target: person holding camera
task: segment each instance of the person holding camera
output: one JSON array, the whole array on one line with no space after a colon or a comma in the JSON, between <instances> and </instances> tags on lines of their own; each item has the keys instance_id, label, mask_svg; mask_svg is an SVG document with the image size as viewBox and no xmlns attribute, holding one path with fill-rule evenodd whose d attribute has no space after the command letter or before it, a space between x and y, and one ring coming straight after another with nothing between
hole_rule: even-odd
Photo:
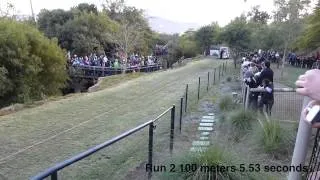
<instances>
[{"instance_id":1,"label":"person holding camera","mask_svg":"<svg viewBox=\"0 0 320 180\"><path fill-rule=\"evenodd\" d=\"M299 76L299 77L295 84L296 84L297 87L296 92L301 95L307 96L313 99L303 111L304 116L306 120L306 118L311 108L317 105L320 105L320 70L318 69L308 70L305 74ZM320 128L320 123L316 123L312 124L312 127L316 128Z\"/></svg>"}]
</instances>

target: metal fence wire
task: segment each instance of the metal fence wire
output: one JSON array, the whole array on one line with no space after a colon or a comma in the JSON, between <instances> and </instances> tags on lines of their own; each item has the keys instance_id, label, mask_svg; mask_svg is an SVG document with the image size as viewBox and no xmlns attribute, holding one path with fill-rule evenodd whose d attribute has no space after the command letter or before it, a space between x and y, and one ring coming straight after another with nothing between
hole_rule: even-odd
<instances>
[{"instance_id":1,"label":"metal fence wire","mask_svg":"<svg viewBox=\"0 0 320 180\"><path fill-rule=\"evenodd\" d=\"M320 178L320 129L317 129L315 134L314 139L313 146L311 152L309 150L310 156L309 156L310 158L308 164L308 172L304 174L303 179L314 180L319 180ZM314 69L319 69L319 66L313 66ZM308 148L307 146L306 148Z\"/></svg>"},{"instance_id":2,"label":"metal fence wire","mask_svg":"<svg viewBox=\"0 0 320 180\"><path fill-rule=\"evenodd\" d=\"M271 109L271 113L270 116L274 119L284 121L292 122L296 122L299 120L300 116L301 107L302 107L303 96L300 95L296 93L295 89L289 88L274 88L274 102ZM255 92L261 92L259 93L265 92L265 90L260 88L250 89L247 87L243 92L247 95L244 99L245 103L245 107L247 110L250 106L249 94ZM259 102L261 98L259 94L258 101Z\"/></svg>"}]
</instances>

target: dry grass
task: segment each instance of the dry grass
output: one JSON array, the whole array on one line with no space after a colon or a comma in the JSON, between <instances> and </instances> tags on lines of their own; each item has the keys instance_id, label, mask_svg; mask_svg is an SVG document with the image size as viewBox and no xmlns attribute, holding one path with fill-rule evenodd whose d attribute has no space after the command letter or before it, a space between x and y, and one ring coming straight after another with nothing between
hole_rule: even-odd
<instances>
[{"instance_id":1,"label":"dry grass","mask_svg":"<svg viewBox=\"0 0 320 180\"><path fill-rule=\"evenodd\" d=\"M48 102L43 105L33 108L20 111L16 113L0 117L0 169L1 176L11 179L25 179L49 167L56 163L80 152L90 147L105 141L156 116L178 100L184 92L186 83L197 84L197 77L205 74L217 66L217 62L212 60L204 60L202 61L193 62L182 68L159 72L154 73L147 76L143 76L107 89L92 93L87 93L64 99L52 102ZM85 179L107 177L110 179L122 179L126 176L125 172L147 158L147 154L143 153L147 148L146 134L137 134L130 139L119 144L96 155L66 171L63 175L66 179ZM164 125L169 125L169 119L164 119L161 123ZM5 158L23 149L27 148L22 152L13 156ZM30 147L38 142L38 145ZM162 137L167 138L164 134Z\"/></svg>"}]
</instances>

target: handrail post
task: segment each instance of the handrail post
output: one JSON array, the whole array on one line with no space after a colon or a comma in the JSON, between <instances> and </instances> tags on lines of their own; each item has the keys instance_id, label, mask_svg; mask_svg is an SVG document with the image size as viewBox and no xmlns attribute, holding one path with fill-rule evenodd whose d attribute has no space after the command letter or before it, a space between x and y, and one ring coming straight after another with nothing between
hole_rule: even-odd
<instances>
[{"instance_id":1,"label":"handrail post","mask_svg":"<svg viewBox=\"0 0 320 180\"><path fill-rule=\"evenodd\" d=\"M185 114L187 112L187 108L188 98L188 83L186 86L186 94L185 94L186 96L185 99L186 97L185 102Z\"/></svg>"},{"instance_id":2,"label":"handrail post","mask_svg":"<svg viewBox=\"0 0 320 180\"><path fill-rule=\"evenodd\" d=\"M148 151L148 165L151 167L153 167L152 161L153 157L153 137L154 123L152 122L149 126L149 136ZM148 171L148 179L151 179L152 175L152 170Z\"/></svg>"},{"instance_id":3,"label":"handrail post","mask_svg":"<svg viewBox=\"0 0 320 180\"><path fill-rule=\"evenodd\" d=\"M304 120L303 110L308 104L311 98L305 97L303 103L298 130L293 154L292 159L291 166L292 166L296 167L301 165L303 167L305 163L305 159L307 154L307 152L312 130L310 125ZM300 180L301 178L301 172L295 171L290 171L289 174L288 180Z\"/></svg>"},{"instance_id":4,"label":"handrail post","mask_svg":"<svg viewBox=\"0 0 320 180\"><path fill-rule=\"evenodd\" d=\"M175 124L174 126L175 116L175 105L173 105L171 111L171 121L170 136L170 154L172 154L173 148L174 132L174 128Z\"/></svg>"},{"instance_id":5,"label":"handrail post","mask_svg":"<svg viewBox=\"0 0 320 180\"><path fill-rule=\"evenodd\" d=\"M201 78L199 76L198 89L198 101L200 98L200 88Z\"/></svg>"},{"instance_id":6,"label":"handrail post","mask_svg":"<svg viewBox=\"0 0 320 180\"><path fill-rule=\"evenodd\" d=\"M183 97L181 98L180 107L180 115L179 128L181 134L182 125L182 121L183 109Z\"/></svg>"},{"instance_id":7,"label":"handrail post","mask_svg":"<svg viewBox=\"0 0 320 180\"><path fill-rule=\"evenodd\" d=\"M58 175L57 171L56 171L52 173L51 176L51 180L58 180Z\"/></svg>"},{"instance_id":8,"label":"handrail post","mask_svg":"<svg viewBox=\"0 0 320 180\"><path fill-rule=\"evenodd\" d=\"M209 90L209 84L210 80L209 82L210 77L210 73L208 71L208 76L207 89L207 93Z\"/></svg>"}]
</instances>

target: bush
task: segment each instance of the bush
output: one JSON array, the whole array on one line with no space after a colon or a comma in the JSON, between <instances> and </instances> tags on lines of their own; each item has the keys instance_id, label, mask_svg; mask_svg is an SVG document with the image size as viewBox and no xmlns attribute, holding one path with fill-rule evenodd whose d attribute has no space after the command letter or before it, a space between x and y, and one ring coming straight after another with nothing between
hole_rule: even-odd
<instances>
[{"instance_id":1,"label":"bush","mask_svg":"<svg viewBox=\"0 0 320 180\"><path fill-rule=\"evenodd\" d=\"M226 112L224 111L229 111L235 108L236 104L233 101L232 97L230 96L223 96L219 101L219 108L220 110Z\"/></svg>"},{"instance_id":2,"label":"bush","mask_svg":"<svg viewBox=\"0 0 320 180\"><path fill-rule=\"evenodd\" d=\"M282 128L278 120L271 120L269 121L264 121L261 125L256 128L256 132L254 136L252 137L255 137L258 145L263 149L263 151L273 156L278 159L281 157L285 157L285 156L290 154L293 148L294 142L294 137L290 132L289 130Z\"/></svg>"},{"instance_id":3,"label":"bush","mask_svg":"<svg viewBox=\"0 0 320 180\"><path fill-rule=\"evenodd\" d=\"M268 177L257 172L240 172L239 164L244 163L246 160L241 160L236 156L232 153L231 153L229 149L225 149L218 146L212 146L206 151L202 153L196 154L189 154L185 155L177 160L176 158L172 163L173 164L192 165L196 165L196 168L188 171L184 168L182 172L180 167L176 167L176 172L168 172L163 174L160 178L166 180L171 179L178 180L176 179L186 180L190 180L194 179L201 180L206 180L211 178L209 177L214 177L214 179L225 180L237 180L244 179L248 180L261 179L267 179ZM218 167L223 167L228 168L228 170L216 169Z\"/></svg>"},{"instance_id":4,"label":"bush","mask_svg":"<svg viewBox=\"0 0 320 180\"><path fill-rule=\"evenodd\" d=\"M22 103L28 101L42 98L48 95L52 95L60 93L60 89L64 87L67 78L65 52L60 49L55 40L49 40L34 27L25 23L3 18L0 21L0 60L0 82L1 86L0 91L0 107L11 103L18 102Z\"/></svg>"},{"instance_id":5,"label":"bush","mask_svg":"<svg viewBox=\"0 0 320 180\"><path fill-rule=\"evenodd\" d=\"M227 79L227 82L231 82L232 81L232 77L228 76L230 77L227 77L226 81Z\"/></svg>"},{"instance_id":6,"label":"bush","mask_svg":"<svg viewBox=\"0 0 320 180\"><path fill-rule=\"evenodd\" d=\"M229 119L231 123L236 130L246 131L247 130L251 130L252 128L252 122L256 120L257 113L251 111L247 111L243 109L231 113Z\"/></svg>"},{"instance_id":7,"label":"bush","mask_svg":"<svg viewBox=\"0 0 320 180\"><path fill-rule=\"evenodd\" d=\"M235 142L239 142L242 137L250 132L251 129L252 131L252 124L256 119L257 113L249 111L245 111L244 109L240 109L242 110L237 110L230 113L226 120L227 120L224 126L225 126L225 130L227 135L229 135L229 140L233 140Z\"/></svg>"}]
</instances>

